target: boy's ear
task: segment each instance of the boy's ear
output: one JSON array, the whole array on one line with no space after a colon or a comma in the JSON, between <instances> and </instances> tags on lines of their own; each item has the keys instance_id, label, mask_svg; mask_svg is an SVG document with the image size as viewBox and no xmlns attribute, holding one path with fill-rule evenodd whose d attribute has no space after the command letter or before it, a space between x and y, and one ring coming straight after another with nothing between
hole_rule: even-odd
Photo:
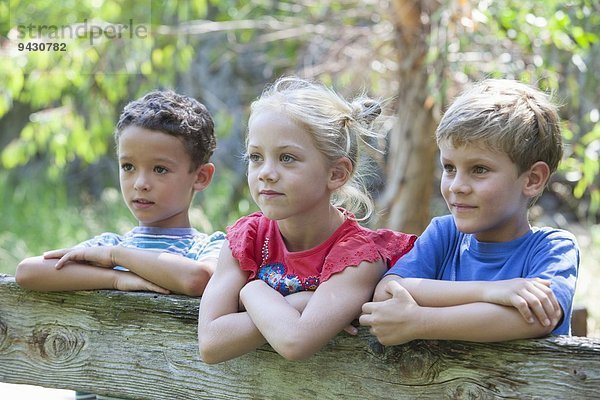
<instances>
[{"instance_id":1,"label":"boy's ear","mask_svg":"<svg viewBox=\"0 0 600 400\"><path fill-rule=\"evenodd\" d=\"M215 168L214 164L210 163L206 163L199 166L194 173L195 173L196 177L196 181L194 182L193 189L198 192L204 190L211 182L214 174Z\"/></svg>"},{"instance_id":2,"label":"boy's ear","mask_svg":"<svg viewBox=\"0 0 600 400\"><path fill-rule=\"evenodd\" d=\"M550 176L550 169L546 162L540 161L534 163L526 173L527 174L523 189L524 193L527 197L532 198L539 196L543 191Z\"/></svg>"},{"instance_id":3,"label":"boy's ear","mask_svg":"<svg viewBox=\"0 0 600 400\"><path fill-rule=\"evenodd\" d=\"M331 191L335 191L345 184L349 179L352 173L353 169L352 162L346 157L340 157L330 168L330 173L328 187Z\"/></svg>"}]
</instances>

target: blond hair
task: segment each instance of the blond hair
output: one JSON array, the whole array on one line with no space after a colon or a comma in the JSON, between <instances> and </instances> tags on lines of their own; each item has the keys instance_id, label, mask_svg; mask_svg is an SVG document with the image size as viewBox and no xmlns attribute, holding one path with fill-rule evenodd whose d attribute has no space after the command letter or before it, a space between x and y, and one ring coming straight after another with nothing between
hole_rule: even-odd
<instances>
[{"instance_id":1,"label":"blond hair","mask_svg":"<svg viewBox=\"0 0 600 400\"><path fill-rule=\"evenodd\" d=\"M265 110L273 110L283 113L301 128L311 135L317 148L331 164L344 156L351 161L353 167L349 181L333 194L332 203L337 206L343 206L349 211L357 215L363 215L359 219L367 219L373 212L373 202L365 187L363 180L366 171L361 162L361 149L371 141L383 136L372 129L372 124L382 111L379 103L365 96L361 96L349 102L334 91L320 83L308 81L297 77L282 77L266 88L260 97L252 103L249 124L257 114Z\"/></svg>"},{"instance_id":2,"label":"blond hair","mask_svg":"<svg viewBox=\"0 0 600 400\"><path fill-rule=\"evenodd\" d=\"M454 146L458 147L465 144L481 144L505 153L517 167L520 174L526 171L536 162L543 161L549 166L551 174L556 171L563 154L562 137L557 106L551 102L550 97L538 89L513 80L499 79L487 79L462 93L452 104L445 113L436 131L436 143L448 140Z\"/></svg>"}]
</instances>

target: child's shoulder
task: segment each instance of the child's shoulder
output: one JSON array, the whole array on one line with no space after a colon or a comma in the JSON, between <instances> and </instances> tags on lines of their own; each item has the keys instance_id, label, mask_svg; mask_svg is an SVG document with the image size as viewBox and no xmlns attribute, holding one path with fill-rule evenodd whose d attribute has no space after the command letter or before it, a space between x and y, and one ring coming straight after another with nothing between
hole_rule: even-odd
<instances>
[{"instance_id":1,"label":"child's shoulder","mask_svg":"<svg viewBox=\"0 0 600 400\"><path fill-rule=\"evenodd\" d=\"M374 230L367 228L361 227L360 232L360 238L381 247L392 248L396 249L401 248L407 251L412 247L417 238L417 236L413 234L409 234L389 229L378 229Z\"/></svg>"},{"instance_id":2,"label":"child's shoulder","mask_svg":"<svg viewBox=\"0 0 600 400\"><path fill-rule=\"evenodd\" d=\"M233 224L227 227L227 231L228 235L231 231L237 231L243 229L247 229L251 227L255 227L260 224L264 224L269 220L260 212L256 212L251 214L244 216L240 218Z\"/></svg>"},{"instance_id":3,"label":"child's shoulder","mask_svg":"<svg viewBox=\"0 0 600 400\"><path fill-rule=\"evenodd\" d=\"M242 217L236 221L233 225L227 227L226 232L227 239L230 243L254 241L260 233L263 233L268 230L271 225L272 221L267 218L260 212L255 212L255 213Z\"/></svg>"},{"instance_id":4,"label":"child's shoulder","mask_svg":"<svg viewBox=\"0 0 600 400\"><path fill-rule=\"evenodd\" d=\"M574 247L578 247L577 239L574 234L568 231L563 229L546 226L541 227L535 226L531 228L532 235L531 236L531 240L540 243L558 243L563 242L571 245Z\"/></svg>"},{"instance_id":5,"label":"child's shoulder","mask_svg":"<svg viewBox=\"0 0 600 400\"><path fill-rule=\"evenodd\" d=\"M130 232L124 235L119 234L111 232L104 232L96 236L78 244L74 247L87 247L108 246L112 246L119 245Z\"/></svg>"},{"instance_id":6,"label":"child's shoulder","mask_svg":"<svg viewBox=\"0 0 600 400\"><path fill-rule=\"evenodd\" d=\"M356 231L349 230L349 234L344 239L344 248L351 247L354 254L368 254L372 253L374 255L373 260L381 256L388 264L392 264L405 254L412 249L418 236L388 229L377 229L375 230L360 226L356 221L346 221ZM354 260L358 262L364 260Z\"/></svg>"}]
</instances>

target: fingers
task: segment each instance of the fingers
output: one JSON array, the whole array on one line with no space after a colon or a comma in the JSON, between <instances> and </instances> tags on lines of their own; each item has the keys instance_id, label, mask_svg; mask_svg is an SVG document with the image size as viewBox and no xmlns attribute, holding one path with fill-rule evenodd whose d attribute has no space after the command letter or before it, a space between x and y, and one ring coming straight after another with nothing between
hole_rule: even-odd
<instances>
[{"instance_id":1,"label":"fingers","mask_svg":"<svg viewBox=\"0 0 600 400\"><path fill-rule=\"evenodd\" d=\"M353 336L355 336L358 334L358 330L355 326L351 325L350 325L346 327L345 326L344 331Z\"/></svg>"},{"instance_id":2,"label":"fingers","mask_svg":"<svg viewBox=\"0 0 600 400\"><path fill-rule=\"evenodd\" d=\"M388 286L390 282L394 281L399 278L393 275L385 277L380 281L376 287L373 297L373 301L378 302L387 300L391 298L392 296L388 289Z\"/></svg>"},{"instance_id":3,"label":"fingers","mask_svg":"<svg viewBox=\"0 0 600 400\"><path fill-rule=\"evenodd\" d=\"M555 295L553 291L550 287L552 282L550 280L546 280L538 278L536 278L535 281L538 285L538 287L546 294L547 298L552 306L550 309L557 313L559 312L561 308ZM549 309L548 306L544 308ZM540 284L544 286L539 286Z\"/></svg>"},{"instance_id":4,"label":"fingers","mask_svg":"<svg viewBox=\"0 0 600 400\"><path fill-rule=\"evenodd\" d=\"M534 313L539 321L546 327L550 326L553 322L556 323L558 318L560 307L552 290L547 285L536 282L534 285L535 287L532 291L537 298L538 302L533 309Z\"/></svg>"},{"instance_id":5,"label":"fingers","mask_svg":"<svg viewBox=\"0 0 600 400\"><path fill-rule=\"evenodd\" d=\"M373 302L382 302L390 299L393 297L402 297L401 293L404 289L396 280L390 280L377 287L377 289L373 298Z\"/></svg>"},{"instance_id":6,"label":"fingers","mask_svg":"<svg viewBox=\"0 0 600 400\"><path fill-rule=\"evenodd\" d=\"M415 312L419 314L419 310L404 301L398 301L398 297L394 296L392 299L382 302L377 302L365 303L363 306L363 313L359 318L360 325L369 327L369 331L382 345L395 345L405 343L415 339L414 331L415 325L410 314ZM394 293L399 294L404 298L404 295L410 296L406 290L400 286L400 290L393 288Z\"/></svg>"},{"instance_id":7,"label":"fingers","mask_svg":"<svg viewBox=\"0 0 600 400\"><path fill-rule=\"evenodd\" d=\"M362 308L362 312L359 318L359 324L362 326L372 326L373 322L373 315L376 311L379 306L380 306L381 302L368 302L363 304Z\"/></svg>"},{"instance_id":8,"label":"fingers","mask_svg":"<svg viewBox=\"0 0 600 400\"><path fill-rule=\"evenodd\" d=\"M412 298L409 293L399 282L395 281L390 281L387 285L387 291L393 296L391 297L403 299Z\"/></svg>"},{"instance_id":9,"label":"fingers","mask_svg":"<svg viewBox=\"0 0 600 400\"><path fill-rule=\"evenodd\" d=\"M380 283L376 288L373 297L373 301L384 301L392 297L390 294L387 290L387 284L385 283Z\"/></svg>"},{"instance_id":10,"label":"fingers","mask_svg":"<svg viewBox=\"0 0 600 400\"><path fill-rule=\"evenodd\" d=\"M129 288L121 289L119 290L130 291L149 291L158 293L163 294L171 294L170 290L166 289L155 284L149 281L146 281L142 279L144 278L138 278L144 281L146 282L144 283L142 287L134 288Z\"/></svg>"},{"instance_id":11,"label":"fingers","mask_svg":"<svg viewBox=\"0 0 600 400\"><path fill-rule=\"evenodd\" d=\"M522 290L514 298L512 302L513 306L518 310L526 321L530 323L534 323L534 317L545 327L549 326L558 318L560 307L553 292L549 286L549 282L540 279L536 279L528 282Z\"/></svg>"},{"instance_id":12,"label":"fingers","mask_svg":"<svg viewBox=\"0 0 600 400\"><path fill-rule=\"evenodd\" d=\"M373 322L373 315L369 313L363 313L359 318L359 322L361 326L372 326Z\"/></svg>"},{"instance_id":13,"label":"fingers","mask_svg":"<svg viewBox=\"0 0 600 400\"><path fill-rule=\"evenodd\" d=\"M66 265L69 261L80 261L85 260L85 257L80 257L76 249L73 251L68 251L63 255L62 255L57 263L56 262L55 269L59 270Z\"/></svg>"},{"instance_id":14,"label":"fingers","mask_svg":"<svg viewBox=\"0 0 600 400\"><path fill-rule=\"evenodd\" d=\"M402 307L412 304L416 305L416 303L408 291L398 282L392 279L385 284L385 290L389 297L389 299L384 301L377 301L364 303L362 307L362 314L359 319L360 325L372 326L373 322L373 314L381 313L389 307L393 308Z\"/></svg>"},{"instance_id":15,"label":"fingers","mask_svg":"<svg viewBox=\"0 0 600 400\"><path fill-rule=\"evenodd\" d=\"M73 260L73 252L68 252L62 256L56 264L55 267L55 269L59 270L60 269L68 262L72 260Z\"/></svg>"},{"instance_id":16,"label":"fingers","mask_svg":"<svg viewBox=\"0 0 600 400\"><path fill-rule=\"evenodd\" d=\"M529 304L526 299L521 296L516 296L511 302L512 304L526 321L529 323L534 323L533 314Z\"/></svg>"},{"instance_id":17,"label":"fingers","mask_svg":"<svg viewBox=\"0 0 600 400\"><path fill-rule=\"evenodd\" d=\"M155 292L162 294L169 294L171 293L170 290L166 289L154 284L150 283L149 288L148 286L147 290Z\"/></svg>"},{"instance_id":18,"label":"fingers","mask_svg":"<svg viewBox=\"0 0 600 400\"><path fill-rule=\"evenodd\" d=\"M362 307L362 314L371 314L373 311L377 302L366 302L368 303L364 303Z\"/></svg>"},{"instance_id":19,"label":"fingers","mask_svg":"<svg viewBox=\"0 0 600 400\"><path fill-rule=\"evenodd\" d=\"M149 291L156 292L162 294L171 294L170 290L166 289L151 282L133 273L124 271L116 271L114 285L113 283L113 288L117 290L124 291Z\"/></svg>"},{"instance_id":20,"label":"fingers","mask_svg":"<svg viewBox=\"0 0 600 400\"><path fill-rule=\"evenodd\" d=\"M552 282L549 280L544 279L540 278L535 278L531 281L539 283L548 287L550 287L550 286Z\"/></svg>"},{"instance_id":21,"label":"fingers","mask_svg":"<svg viewBox=\"0 0 600 400\"><path fill-rule=\"evenodd\" d=\"M64 248L62 249L50 250L43 253L43 258L48 259L61 258L71 250L71 248Z\"/></svg>"},{"instance_id":22,"label":"fingers","mask_svg":"<svg viewBox=\"0 0 600 400\"><path fill-rule=\"evenodd\" d=\"M141 287L137 288L125 288L126 291L130 290L143 291L150 291L162 294L171 294L170 290L164 288L152 282L138 276L130 273L129 277L134 277L135 280L139 280L141 283Z\"/></svg>"}]
</instances>

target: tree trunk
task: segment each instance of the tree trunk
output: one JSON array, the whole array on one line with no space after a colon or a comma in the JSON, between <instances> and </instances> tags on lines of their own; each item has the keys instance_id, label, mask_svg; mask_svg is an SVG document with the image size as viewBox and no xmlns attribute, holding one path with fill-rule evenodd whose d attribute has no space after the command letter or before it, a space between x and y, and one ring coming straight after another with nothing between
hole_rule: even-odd
<instances>
[{"instance_id":1,"label":"tree trunk","mask_svg":"<svg viewBox=\"0 0 600 400\"><path fill-rule=\"evenodd\" d=\"M414 0L393 0L393 18L396 29L396 45L398 53L399 83L396 112L398 120L391 133L386 175L386 187L378 201L378 208L381 212L377 225L420 235L430 220L429 206L434 186L434 172L436 148L434 137L436 122L433 116L427 82L429 77L425 60L428 50L428 39L432 14L439 5L435 2Z\"/></svg>"}]
</instances>

